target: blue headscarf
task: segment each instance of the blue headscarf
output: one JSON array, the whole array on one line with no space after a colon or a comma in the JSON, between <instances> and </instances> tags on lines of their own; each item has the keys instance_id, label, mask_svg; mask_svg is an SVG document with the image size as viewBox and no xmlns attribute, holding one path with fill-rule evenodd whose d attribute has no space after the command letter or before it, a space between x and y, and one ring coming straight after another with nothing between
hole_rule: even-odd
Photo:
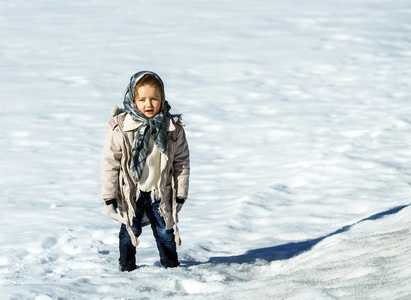
<instances>
[{"instance_id":1,"label":"blue headscarf","mask_svg":"<svg viewBox=\"0 0 411 300\"><path fill-rule=\"evenodd\" d=\"M160 152L167 156L167 126L166 117L170 116L169 111L171 108L167 101L165 101L164 85L160 77L153 72L147 71L142 71L133 75L130 79L129 85L127 87L123 103L124 105L124 111L128 113L133 119L134 121L143 123L137 130L132 149L130 167L135 182L138 182L144 167L147 155L147 150L150 136L153 138ZM161 92L163 104L163 110L158 112L154 117L150 118L146 117L143 113L139 111L135 104L135 88L139 81L147 74L153 75L159 82L162 88Z\"/></svg>"}]
</instances>

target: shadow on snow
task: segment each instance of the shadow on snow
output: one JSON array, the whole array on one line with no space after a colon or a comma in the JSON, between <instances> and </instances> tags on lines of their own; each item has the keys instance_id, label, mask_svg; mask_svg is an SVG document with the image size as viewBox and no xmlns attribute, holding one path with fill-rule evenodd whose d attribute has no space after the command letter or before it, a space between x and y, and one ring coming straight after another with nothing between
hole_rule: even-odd
<instances>
[{"instance_id":1,"label":"shadow on snow","mask_svg":"<svg viewBox=\"0 0 411 300\"><path fill-rule=\"evenodd\" d=\"M223 257L212 257L206 262L182 261L182 265L189 266L207 263L252 263L259 259L267 261L273 261L291 258L311 249L316 244L325 239L334 235L348 231L351 227L364 221L375 220L379 219L387 215L394 214L409 206L410 204L396 207L361 220L351 225L345 226L325 236L310 240L285 244L276 246L251 250L248 251L244 254L235 256Z\"/></svg>"}]
</instances>

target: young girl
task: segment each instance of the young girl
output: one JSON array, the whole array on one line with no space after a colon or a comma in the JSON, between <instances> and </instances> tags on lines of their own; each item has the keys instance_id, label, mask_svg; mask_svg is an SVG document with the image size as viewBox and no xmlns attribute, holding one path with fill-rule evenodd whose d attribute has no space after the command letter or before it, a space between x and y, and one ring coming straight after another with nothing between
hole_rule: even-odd
<instances>
[{"instance_id":1,"label":"young girl","mask_svg":"<svg viewBox=\"0 0 411 300\"><path fill-rule=\"evenodd\" d=\"M124 109L116 109L112 111L113 117L108 123L109 129L103 151L101 164L102 184L102 196L104 200L103 213L117 220L122 223L119 235L119 249L120 253L119 266L120 271L131 271L136 269L135 256L139 237L142 231L142 227L150 224L158 247L161 264L166 268L179 266L175 243L181 244L177 225L178 219L177 215L187 198L188 192L190 167L189 158L189 151L183 127L179 116L174 116L169 113L170 107L165 99L164 86L161 79L157 74L147 71L135 73L131 78L124 97Z\"/></svg>"}]
</instances>

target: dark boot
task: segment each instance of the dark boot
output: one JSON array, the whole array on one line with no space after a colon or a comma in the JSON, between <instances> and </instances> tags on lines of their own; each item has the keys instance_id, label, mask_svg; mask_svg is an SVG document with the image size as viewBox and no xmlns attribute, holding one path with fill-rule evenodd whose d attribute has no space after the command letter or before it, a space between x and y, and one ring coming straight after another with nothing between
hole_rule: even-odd
<instances>
[{"instance_id":1,"label":"dark boot","mask_svg":"<svg viewBox=\"0 0 411 300\"><path fill-rule=\"evenodd\" d=\"M119 271L123 272L126 271L130 272L136 269L136 265L135 260L124 262L123 260L119 259Z\"/></svg>"},{"instance_id":2,"label":"dark boot","mask_svg":"<svg viewBox=\"0 0 411 300\"><path fill-rule=\"evenodd\" d=\"M163 267L167 269L168 268L174 268L179 266L181 264L177 261L176 263L167 263L165 260L161 259L160 258L160 263L161 263Z\"/></svg>"}]
</instances>

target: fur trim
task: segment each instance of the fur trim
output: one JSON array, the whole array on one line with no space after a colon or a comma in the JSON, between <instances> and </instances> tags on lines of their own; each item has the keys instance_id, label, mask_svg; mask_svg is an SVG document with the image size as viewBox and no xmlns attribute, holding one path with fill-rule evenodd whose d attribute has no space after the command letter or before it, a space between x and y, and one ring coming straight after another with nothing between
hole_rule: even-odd
<instances>
[{"instance_id":1,"label":"fur trim","mask_svg":"<svg viewBox=\"0 0 411 300\"><path fill-rule=\"evenodd\" d=\"M123 109L122 109L117 106L113 106L115 107L112 107L110 111L112 116L114 117L115 116L120 114L124 112Z\"/></svg>"},{"instance_id":2,"label":"fur trim","mask_svg":"<svg viewBox=\"0 0 411 300\"><path fill-rule=\"evenodd\" d=\"M176 115L172 115L172 117L175 123L182 126L186 126L184 125L186 124L182 123L182 114L178 114Z\"/></svg>"}]
</instances>

